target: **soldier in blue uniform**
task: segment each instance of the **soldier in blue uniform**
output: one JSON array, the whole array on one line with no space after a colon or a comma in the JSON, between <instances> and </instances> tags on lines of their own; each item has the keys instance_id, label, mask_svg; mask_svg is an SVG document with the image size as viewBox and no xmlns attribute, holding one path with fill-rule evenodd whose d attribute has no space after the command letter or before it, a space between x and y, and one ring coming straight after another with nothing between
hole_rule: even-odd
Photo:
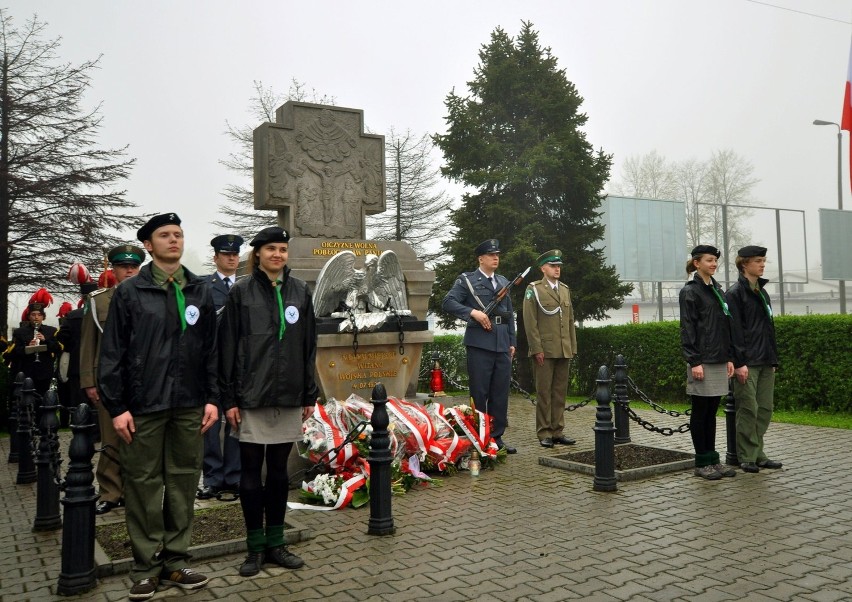
<instances>
[{"instance_id":1,"label":"soldier in blue uniform","mask_svg":"<svg viewBox=\"0 0 852 602\"><path fill-rule=\"evenodd\" d=\"M499 240L489 239L479 244L474 250L480 266L474 271L462 273L444 299L442 309L467 323L463 342L466 346L470 393L477 409L484 412L492 417L492 435L500 449L505 448L507 453L514 454L517 450L503 442L502 438L508 423L507 415L512 363L516 347L516 334L513 310L510 298L507 294L490 317L483 311L501 288L509 284L509 280L496 272L499 265L500 251Z\"/></svg>"},{"instance_id":2,"label":"soldier in blue uniform","mask_svg":"<svg viewBox=\"0 0 852 602\"><path fill-rule=\"evenodd\" d=\"M224 419L224 413L220 407L221 421L216 423L204 435L203 484L195 496L199 499L208 499L219 496L221 492L228 492L234 500L238 495L241 469L239 441L231 435L231 427ZM244 240L240 236L232 234L215 236L210 242L214 252L213 260L217 270L204 278L210 289L217 314L219 314L226 303L230 289L235 284L236 272L239 265L239 253ZM220 435L224 421L224 438Z\"/></svg>"}]
</instances>

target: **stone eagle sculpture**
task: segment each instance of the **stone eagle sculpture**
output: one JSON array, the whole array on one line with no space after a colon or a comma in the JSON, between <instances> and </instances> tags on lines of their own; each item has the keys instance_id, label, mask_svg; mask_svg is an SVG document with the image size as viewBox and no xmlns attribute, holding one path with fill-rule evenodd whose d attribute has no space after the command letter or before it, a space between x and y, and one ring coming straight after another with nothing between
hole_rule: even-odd
<instances>
[{"instance_id":1,"label":"stone eagle sculpture","mask_svg":"<svg viewBox=\"0 0 852 602\"><path fill-rule=\"evenodd\" d=\"M388 249L379 256L372 254L365 255L364 270L355 267L356 255L351 251L346 250L335 255L326 263L318 276L313 298L314 312L317 317L354 318L356 327L360 330L368 331L376 329L392 315L412 315L408 308L404 277L396 254ZM338 328L341 333L352 329L352 320L344 320Z\"/></svg>"}]
</instances>

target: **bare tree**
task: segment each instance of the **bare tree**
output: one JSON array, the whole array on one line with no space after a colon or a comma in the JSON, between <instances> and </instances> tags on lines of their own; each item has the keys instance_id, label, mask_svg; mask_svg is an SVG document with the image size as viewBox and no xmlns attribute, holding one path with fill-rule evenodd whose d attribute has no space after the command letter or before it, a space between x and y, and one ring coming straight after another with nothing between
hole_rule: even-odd
<instances>
[{"instance_id":1,"label":"bare tree","mask_svg":"<svg viewBox=\"0 0 852 602\"><path fill-rule=\"evenodd\" d=\"M262 123L275 121L275 110L287 101L294 101L333 105L336 98L320 94L314 89L307 90L307 85L293 78L287 93L281 94L259 81L254 81L254 94L250 100L249 109L249 123L241 125L234 125L227 120L225 135L233 144L234 150L220 163L236 174L237 181L227 185L222 193L226 200L218 207L222 220L213 222L215 226L231 233L237 233L249 239L259 230L277 222L275 214L267 210L256 210L254 206L253 185L253 130Z\"/></svg>"},{"instance_id":2,"label":"bare tree","mask_svg":"<svg viewBox=\"0 0 852 602\"><path fill-rule=\"evenodd\" d=\"M433 166L430 154L435 145L427 134L418 137L409 130L400 135L392 128L385 137L386 157L386 185L387 195L385 212L367 217L368 237L378 240L404 240L412 246L420 260L430 263L441 255L439 248L431 244L447 234L447 221L450 203L445 192L437 189L441 179L439 170Z\"/></svg>"},{"instance_id":3,"label":"bare tree","mask_svg":"<svg viewBox=\"0 0 852 602\"><path fill-rule=\"evenodd\" d=\"M754 211L734 205L762 205L751 197L751 190L760 181L753 177L754 167L749 161L732 150L713 151L710 159L703 161L692 159L676 162L669 162L654 150L645 155L628 157L624 162L620 180L612 186L613 191L622 195L653 199L685 201L688 248L684 250L684 255L697 244L714 244L722 250L724 261L729 261L729 274L737 274L733 267L737 249L751 242L751 234L745 227L746 221ZM722 206L727 211L728 248L723 248ZM721 281L724 275L724 269L721 265L716 278ZM644 287L637 286L642 300L646 298Z\"/></svg>"},{"instance_id":4,"label":"bare tree","mask_svg":"<svg viewBox=\"0 0 852 602\"><path fill-rule=\"evenodd\" d=\"M100 58L77 65L61 62L58 56L60 38L45 40L46 24L33 17L18 29L8 14L0 8L0 43L2 50L0 61L0 300L0 324L5 329L8 322L8 297L10 292L29 293L42 286L68 291L72 287L65 279L68 265L75 260L93 266L99 264L104 248L120 243L121 228L136 229L142 222L141 216L129 212L136 206L125 198L125 191L114 187L128 176L134 161L126 158L126 149L101 149L94 142L101 125L100 105L86 110L81 99L90 85L90 72L98 68Z\"/></svg>"}]
</instances>

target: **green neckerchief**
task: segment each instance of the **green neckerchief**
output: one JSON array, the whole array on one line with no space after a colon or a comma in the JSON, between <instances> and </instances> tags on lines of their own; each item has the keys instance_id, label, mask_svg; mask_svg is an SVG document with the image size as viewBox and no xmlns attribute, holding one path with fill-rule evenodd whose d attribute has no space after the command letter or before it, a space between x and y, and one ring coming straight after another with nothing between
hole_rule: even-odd
<instances>
[{"instance_id":1,"label":"green neckerchief","mask_svg":"<svg viewBox=\"0 0 852 602\"><path fill-rule=\"evenodd\" d=\"M727 304L722 298L715 286L712 279L709 285L716 297L719 302L724 313L727 317L731 317Z\"/></svg>"},{"instance_id":2,"label":"green neckerchief","mask_svg":"<svg viewBox=\"0 0 852 602\"><path fill-rule=\"evenodd\" d=\"M272 284L276 294L277 302L278 306L280 323L278 337L280 341L283 338L286 327L285 317L282 298L281 294L282 282L281 280L275 280Z\"/></svg>"},{"instance_id":3,"label":"green neckerchief","mask_svg":"<svg viewBox=\"0 0 852 602\"><path fill-rule=\"evenodd\" d=\"M752 289L755 294L759 297L770 320L773 320L773 316L772 311L767 302L758 283Z\"/></svg>"},{"instance_id":4,"label":"green neckerchief","mask_svg":"<svg viewBox=\"0 0 852 602\"><path fill-rule=\"evenodd\" d=\"M155 284L165 289L167 288L169 284L173 285L175 293L178 313L181 324L181 331L186 331L186 315L185 298L182 289L186 282L184 270L182 264L173 274L168 274L157 266L152 263L152 279Z\"/></svg>"}]
</instances>

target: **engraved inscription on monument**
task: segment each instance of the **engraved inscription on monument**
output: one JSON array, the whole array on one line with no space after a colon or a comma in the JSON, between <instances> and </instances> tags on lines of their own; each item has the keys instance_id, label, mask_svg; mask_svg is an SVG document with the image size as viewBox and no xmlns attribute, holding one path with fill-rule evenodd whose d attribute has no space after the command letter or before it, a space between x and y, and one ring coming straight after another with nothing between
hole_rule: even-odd
<instances>
[{"instance_id":1,"label":"engraved inscription on monument","mask_svg":"<svg viewBox=\"0 0 852 602\"><path fill-rule=\"evenodd\" d=\"M359 110L289 101L276 111L276 122L263 124L254 130L255 209L278 209L279 224L296 236L317 237L328 239L363 239L365 235L365 215L383 212L385 208L384 136L363 133L363 112Z\"/></svg>"}]
</instances>

